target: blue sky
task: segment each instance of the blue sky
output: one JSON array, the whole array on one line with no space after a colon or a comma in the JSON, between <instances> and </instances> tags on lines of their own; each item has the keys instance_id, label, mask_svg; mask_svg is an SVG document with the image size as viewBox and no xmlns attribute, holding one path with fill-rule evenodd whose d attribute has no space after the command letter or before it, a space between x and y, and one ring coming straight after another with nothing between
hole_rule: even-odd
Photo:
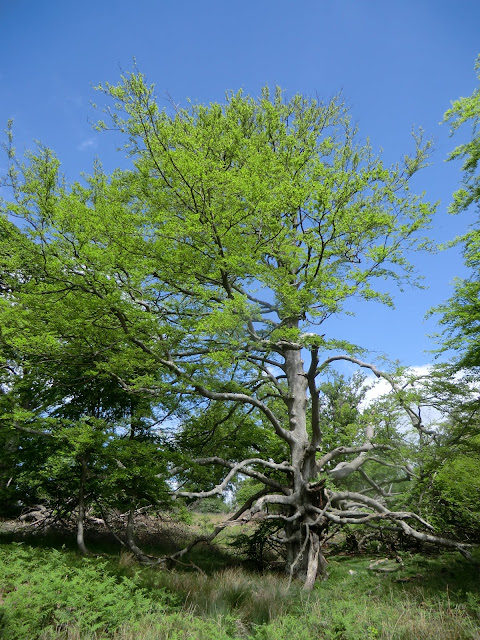
<instances>
[{"instance_id":1,"label":"blue sky","mask_svg":"<svg viewBox=\"0 0 480 640\"><path fill-rule=\"evenodd\" d=\"M133 57L150 82L155 83L160 105L168 106L167 93L184 107L188 98L198 102L222 101L226 91L240 89L257 96L263 84L279 85L290 95L298 92L327 99L342 89L363 138L369 137L374 149L382 148L387 162L399 160L412 148L410 132L413 125L420 126L436 141L432 164L415 178L415 189L426 192L428 199L441 202L431 235L438 242L444 242L463 232L475 217L475 210L453 218L445 212L460 179L459 164L443 162L449 151L469 133L450 138L447 126L439 124L452 99L471 94L477 83L473 66L480 49L480 3L476 0L406 0L396 3L385 0L234 0L196 2L191 0L84 1L80 3L51 0L0 0L0 124L13 117L17 150L31 147L35 138L56 150L68 179L76 180L82 171L89 172L96 153L108 171L125 162L116 151L113 135L95 133L90 124L98 116L89 103L97 98L91 85L107 81L115 84L122 70L131 70ZM435 332L435 320L423 321L426 311L451 295L451 279L464 273L458 249L433 255L413 256L419 272L424 275L428 290L397 293L395 311L373 304L358 306L356 317L335 319L335 334L409 365L424 365L433 359L426 351L435 345L426 335ZM0 173L6 161L0 157Z\"/></svg>"}]
</instances>

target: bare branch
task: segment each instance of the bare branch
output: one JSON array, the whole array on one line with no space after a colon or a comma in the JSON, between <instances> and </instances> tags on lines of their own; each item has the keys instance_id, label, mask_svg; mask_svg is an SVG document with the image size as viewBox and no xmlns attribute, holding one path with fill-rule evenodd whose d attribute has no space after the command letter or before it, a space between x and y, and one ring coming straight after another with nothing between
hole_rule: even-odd
<instances>
[{"instance_id":1,"label":"bare branch","mask_svg":"<svg viewBox=\"0 0 480 640\"><path fill-rule=\"evenodd\" d=\"M328 471L329 475L335 479L344 479L359 469L368 459L364 450L354 460L339 463L333 470ZM366 445L371 444L371 440L374 435L374 431L372 425L366 424L365 431Z\"/></svg>"},{"instance_id":2,"label":"bare branch","mask_svg":"<svg viewBox=\"0 0 480 640\"><path fill-rule=\"evenodd\" d=\"M224 491L234 475L240 472L244 474L259 480L263 483L283 492L287 494L291 491L274 480L256 471L247 469L245 467L252 464L261 464L269 468L286 472L294 470L287 462L279 464L258 458L245 459L237 464L217 457L195 459L193 462L200 465L217 464L231 469L222 482L209 491L195 492L171 492L176 496L192 498L205 498L215 495L219 495ZM170 470L170 475L174 475L180 472L183 468L178 467Z\"/></svg>"},{"instance_id":3,"label":"bare branch","mask_svg":"<svg viewBox=\"0 0 480 640\"><path fill-rule=\"evenodd\" d=\"M410 512L395 512L391 511L383 504L377 500L356 492L346 491L333 493L330 496L332 504L344 501L351 500L355 501L368 508L375 510L378 514L371 514L367 516L364 512L349 512L345 510L337 511L337 514L342 514L348 518L352 518L357 522L363 522L365 516L369 519L379 519L374 517L380 515L384 518L401 521L406 518L412 518L417 520L428 529L433 530L432 526L417 514ZM360 506L358 505L349 505L352 506Z\"/></svg>"},{"instance_id":4,"label":"bare branch","mask_svg":"<svg viewBox=\"0 0 480 640\"><path fill-rule=\"evenodd\" d=\"M366 473L363 469L359 468L358 470L360 474L372 488L376 490L382 497L391 497L391 493L387 492L371 478Z\"/></svg>"},{"instance_id":5,"label":"bare branch","mask_svg":"<svg viewBox=\"0 0 480 640\"><path fill-rule=\"evenodd\" d=\"M416 412L409 405L404 398L403 388L399 387L395 381L394 377L388 373L381 370L373 364L365 362L353 356L342 354L327 358L317 369L317 375L329 364L335 361L344 360L354 363L363 368L369 369L378 378L382 378L388 381L396 395L398 401L407 414L414 428L423 433L434 437L438 435L435 431L427 429L423 426L420 411Z\"/></svg>"},{"instance_id":6,"label":"bare branch","mask_svg":"<svg viewBox=\"0 0 480 640\"><path fill-rule=\"evenodd\" d=\"M251 458L243 461L239 464L260 464L266 467L276 470L286 472L293 472L294 470L292 466L287 462L276 463L271 460L265 460L261 458ZM204 465L213 463L231 467L235 464L230 461L225 460L216 456L211 457L194 459L194 462L201 465Z\"/></svg>"},{"instance_id":7,"label":"bare branch","mask_svg":"<svg viewBox=\"0 0 480 640\"><path fill-rule=\"evenodd\" d=\"M180 379L192 386L195 392L204 397L212 400L248 404L257 408L265 415L274 428L276 434L288 443L292 443L292 434L281 426L280 422L268 406L254 396L241 393L213 391L194 381L194 379L190 376L171 360L166 360L155 355L152 350L145 346L142 342L135 338L130 338L133 342L146 350L150 355L154 355L159 363L163 365L173 373ZM155 396L159 395L159 390L154 388L136 388L129 385L115 373L111 374L116 378L121 386L126 390L133 393L144 393ZM192 393L185 389L184 393Z\"/></svg>"},{"instance_id":8,"label":"bare branch","mask_svg":"<svg viewBox=\"0 0 480 640\"><path fill-rule=\"evenodd\" d=\"M428 534L421 532L419 532L406 523L399 519L398 523L404 532L414 538L423 542L427 542L445 547L457 549L463 556L471 562L478 564L467 549L472 547L473 545L465 543L460 543L449 539Z\"/></svg>"},{"instance_id":9,"label":"bare branch","mask_svg":"<svg viewBox=\"0 0 480 640\"><path fill-rule=\"evenodd\" d=\"M384 466L400 469L405 472L409 477L413 477L419 479L418 475L414 473L412 468L409 464L403 465L393 463L385 461L381 459L372 456L368 459Z\"/></svg>"},{"instance_id":10,"label":"bare branch","mask_svg":"<svg viewBox=\"0 0 480 640\"><path fill-rule=\"evenodd\" d=\"M303 514L301 511L297 511L291 516L287 516L280 514L275 514L267 515L264 520L281 520L284 522L293 522L301 518ZM287 539L283 539L284 541Z\"/></svg>"},{"instance_id":11,"label":"bare branch","mask_svg":"<svg viewBox=\"0 0 480 640\"><path fill-rule=\"evenodd\" d=\"M251 518L254 514L259 512L264 508L266 504L278 504L290 506L295 505L295 501L296 497L295 494L285 495L270 494L260 498L250 510L250 518L247 518L247 520Z\"/></svg>"},{"instance_id":12,"label":"bare branch","mask_svg":"<svg viewBox=\"0 0 480 640\"><path fill-rule=\"evenodd\" d=\"M354 447L349 447L341 446L334 449L322 457L316 464L316 472L319 473L328 462L342 455L354 454L376 450L394 450L390 445L367 442L366 444Z\"/></svg>"}]
</instances>

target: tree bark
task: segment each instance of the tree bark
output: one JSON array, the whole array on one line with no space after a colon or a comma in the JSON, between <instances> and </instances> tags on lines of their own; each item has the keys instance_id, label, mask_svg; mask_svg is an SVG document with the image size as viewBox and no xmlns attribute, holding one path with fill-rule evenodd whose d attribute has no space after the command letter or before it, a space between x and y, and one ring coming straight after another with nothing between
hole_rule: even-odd
<instances>
[{"instance_id":1,"label":"tree bark","mask_svg":"<svg viewBox=\"0 0 480 640\"><path fill-rule=\"evenodd\" d=\"M320 541L317 534L310 532L309 531L308 552L306 574L304 585L304 590L312 590L317 577L319 565L320 545Z\"/></svg>"},{"instance_id":2,"label":"tree bark","mask_svg":"<svg viewBox=\"0 0 480 640\"><path fill-rule=\"evenodd\" d=\"M315 372L318 362L317 350L313 350L311 364L309 370L305 371L300 350L291 348L284 351L285 369L288 385L288 409L290 430L293 437L290 444L291 462L294 472L292 513L302 514L299 518L292 521L285 527L286 539L286 570L290 577L303 582L305 590L311 590L318 578L324 579L327 575L326 562L321 548L322 544L324 523L322 518L315 520L310 511L310 507L321 508L325 499L323 485L312 487L311 483L317 475L316 460L316 448L320 444L321 436L317 415L312 415L312 436L307 431L307 389L312 399L312 411L318 413L318 392L315 387Z\"/></svg>"}]
</instances>

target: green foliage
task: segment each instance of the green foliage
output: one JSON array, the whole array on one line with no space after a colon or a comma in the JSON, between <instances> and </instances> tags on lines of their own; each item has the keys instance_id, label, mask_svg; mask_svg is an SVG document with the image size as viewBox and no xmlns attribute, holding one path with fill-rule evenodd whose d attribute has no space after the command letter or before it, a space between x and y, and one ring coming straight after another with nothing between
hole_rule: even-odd
<instances>
[{"instance_id":1,"label":"green foliage","mask_svg":"<svg viewBox=\"0 0 480 640\"><path fill-rule=\"evenodd\" d=\"M434 310L441 314L440 323L444 328L439 351L455 350L455 366L457 370L468 368L477 370L480 366L480 311L478 302L480 291L480 229L473 229L465 239L464 257L466 266L472 271L470 277L462 280L457 278L454 283L455 291L452 297Z\"/></svg>"},{"instance_id":2,"label":"green foliage","mask_svg":"<svg viewBox=\"0 0 480 640\"><path fill-rule=\"evenodd\" d=\"M478 223L464 236L454 241L464 243L463 255L465 264L471 273L470 277L456 280L454 296L434 310L442 314L440 323L445 327L440 351L452 349L456 351L457 369L480 367L480 311L478 302L480 289L480 231ZM471 138L467 143L457 146L449 156L450 160L458 158L463 159L463 187L454 194L454 201L450 208L451 213L457 213L466 209L472 204L478 204L480 200L480 175L478 175L478 165L480 158L480 91L478 86L471 96L457 99L445 114L444 121L451 123L452 133L464 124L471 124ZM475 65L480 80L480 55Z\"/></svg>"},{"instance_id":3,"label":"green foliage","mask_svg":"<svg viewBox=\"0 0 480 640\"><path fill-rule=\"evenodd\" d=\"M79 566L75 566L66 553L58 551L37 551L21 545L0 548L0 588L3 595L3 614L4 636L15 640L32 640L39 637L41 633L69 627L76 627L82 632L112 632L126 622L160 613L171 599L158 590L155 604L131 579L124 577L120 580L109 574L106 561L84 560Z\"/></svg>"},{"instance_id":4,"label":"green foliage","mask_svg":"<svg viewBox=\"0 0 480 640\"><path fill-rule=\"evenodd\" d=\"M193 515L191 511L187 507L183 501L179 501L179 503L176 503L172 511L175 519L179 522L187 524L192 524L193 520Z\"/></svg>"},{"instance_id":5,"label":"green foliage","mask_svg":"<svg viewBox=\"0 0 480 640\"><path fill-rule=\"evenodd\" d=\"M246 560L248 566L256 570L263 571L276 565L284 553L284 549L281 545L275 544L269 536L277 534L280 528L279 524L274 521L260 522L246 531L233 536L229 541L229 546L237 552L242 559Z\"/></svg>"},{"instance_id":6,"label":"green foliage","mask_svg":"<svg viewBox=\"0 0 480 640\"><path fill-rule=\"evenodd\" d=\"M248 500L260 491L263 487L262 483L255 482L252 478L247 478L242 481L238 483L236 488L235 495L235 501L238 506L245 504Z\"/></svg>"},{"instance_id":7,"label":"green foliage","mask_svg":"<svg viewBox=\"0 0 480 640\"><path fill-rule=\"evenodd\" d=\"M315 453L364 442L363 381L332 380L315 409L317 376L325 371L319 355L340 347L353 355L361 350L333 332L325 339L315 328L347 310L352 299L393 304L390 285L419 284L406 254L430 247L422 235L437 208L411 192L409 180L426 162L432 143L414 132L413 153L389 168L367 143L361 143L341 95L325 102L264 87L257 99L240 92L228 94L224 104L192 104L171 114L158 108L153 89L135 68L115 85L98 86L111 102L109 123L99 122L100 130L112 126L125 135L125 146L132 161L130 169L106 175L98 161L81 183L67 184L54 153L40 144L22 160L15 156L10 132L7 147L9 166L4 182L12 199L1 202L0 265L4 271L0 302L0 348L7 363L2 427L46 438L38 474L31 458L19 454L16 486L32 481L35 496L74 508L84 499L121 510L151 503L168 503L167 469L175 468L175 482L187 498L216 486L231 464L251 457L293 462L294 471L256 462L248 471L267 483L271 491L300 500L293 508L309 517L303 492L315 473ZM311 370L305 368L299 353L304 346L311 352ZM313 409L306 416L309 392Z\"/></svg>"},{"instance_id":8,"label":"green foliage","mask_svg":"<svg viewBox=\"0 0 480 640\"><path fill-rule=\"evenodd\" d=\"M480 201L480 177L476 173L480 159L480 132L479 128L480 116L480 91L477 87L471 96L460 98L453 102L451 108L444 114L444 122L450 122L452 133L467 123L471 125L472 137L467 143L458 146L450 153L449 160L460 158L463 159L462 169L464 173L464 187L454 194L454 201L451 207L451 212L456 213L467 208L470 204ZM478 76L480 80L480 54L474 67L478 72Z\"/></svg>"},{"instance_id":9,"label":"green foliage","mask_svg":"<svg viewBox=\"0 0 480 640\"><path fill-rule=\"evenodd\" d=\"M129 625L116 636L120 640L240 640L243 636L237 635L238 625L235 619L228 616L218 618L214 620L196 617L186 610L185 612L162 615L162 619L149 622Z\"/></svg>"},{"instance_id":10,"label":"green foliage","mask_svg":"<svg viewBox=\"0 0 480 640\"><path fill-rule=\"evenodd\" d=\"M320 384L319 388L321 393L320 400L321 405L320 414L320 422L323 436L322 443L324 450L328 451L339 446L353 446L363 434L365 424L361 409L361 404L368 388L365 384L365 377L361 375L356 375L351 379L347 380L344 376L333 372L328 380Z\"/></svg>"},{"instance_id":11,"label":"green foliage","mask_svg":"<svg viewBox=\"0 0 480 640\"><path fill-rule=\"evenodd\" d=\"M429 402L446 416L443 421L437 428L438 433L434 443L430 446L413 452L415 463L415 472L419 476L417 482L410 482L408 487L409 501L417 504L418 512L436 527L437 532L457 538L472 541L480 541L480 430L478 408L477 374L475 369L455 373L456 363L447 363L434 367L426 382L426 395Z\"/></svg>"},{"instance_id":12,"label":"green foliage","mask_svg":"<svg viewBox=\"0 0 480 640\"><path fill-rule=\"evenodd\" d=\"M470 540L476 542L480 542L480 454L473 452L466 454L450 452L450 456L439 465L437 460L435 468L431 470L431 478L423 483L423 509L430 522L436 526L437 530L454 537Z\"/></svg>"},{"instance_id":13,"label":"green foliage","mask_svg":"<svg viewBox=\"0 0 480 640\"><path fill-rule=\"evenodd\" d=\"M79 358L84 348L93 355L90 370L94 377L110 372L137 386L162 385L158 370L167 344L199 355L186 363L194 368L199 381L214 373L217 378L228 378L232 364L238 365L238 350L243 353L248 322L261 321L260 335L273 341L300 339L299 330L286 321L274 328L265 321L265 307L248 291L257 286L270 290L279 319L302 318L319 321L340 311L351 296L390 301L386 293L373 289L373 279L389 277L404 284L412 273L400 249L422 245L415 234L427 225L433 209L409 192L408 179L424 162L429 146L417 138L415 154L401 167L386 168L369 147L355 143L355 130L341 98L326 104L297 95L289 101L265 88L258 100L241 94L230 94L225 105L193 105L171 117L157 109L152 91L141 74L131 73L117 86L106 85L103 90L115 101L114 124L130 138L126 144L135 160L135 170L105 176L98 164L85 184L64 185L54 153L41 146L22 163L13 163L7 180L17 199L1 206L5 215L21 218L24 230L20 234L6 218L2 223L14 241L4 253L13 296L5 307L4 333L6 344L31 358ZM237 380L247 373L249 368L239 368ZM22 261L22 279L17 275Z\"/></svg>"},{"instance_id":14,"label":"green foliage","mask_svg":"<svg viewBox=\"0 0 480 640\"><path fill-rule=\"evenodd\" d=\"M223 514L229 513L230 509L229 505L219 496L212 497L200 500L193 505L194 510L199 513L225 513Z\"/></svg>"}]
</instances>

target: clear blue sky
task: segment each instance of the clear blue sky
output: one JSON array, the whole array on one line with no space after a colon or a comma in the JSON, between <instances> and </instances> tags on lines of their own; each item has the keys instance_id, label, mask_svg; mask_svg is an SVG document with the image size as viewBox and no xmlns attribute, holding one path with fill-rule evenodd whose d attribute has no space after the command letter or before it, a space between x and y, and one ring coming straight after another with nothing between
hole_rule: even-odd
<instances>
[{"instance_id":1,"label":"clear blue sky","mask_svg":"<svg viewBox=\"0 0 480 640\"><path fill-rule=\"evenodd\" d=\"M415 186L433 201L441 201L432 236L441 243L464 231L476 212L453 218L445 210L460 179L458 164L444 162L447 152L463 138L449 138L447 125L438 125L453 99L471 94L477 83L473 66L480 49L480 2L476 0L406 0L397 3L384 0L220 0L144 0L130 1L0 0L0 124L14 117L17 150L31 147L35 138L56 150L68 179L77 179L81 171L90 172L93 158L97 153L108 170L122 163L111 134L95 134L89 123L97 117L89 102L96 97L90 85L106 81L116 83L122 70L130 70L133 57L150 82L154 82L160 99L167 107L166 91L182 106L188 97L199 102L222 101L226 90L240 88L257 96L263 84L280 85L289 95L298 92L327 98L343 89L362 138L369 137L374 148L382 147L387 161L396 161L412 148L410 136L411 125L422 126L437 142L431 166L417 176ZM452 277L464 274L457 250L431 256L415 257L419 272L423 273L428 290L397 293L394 312L375 304L360 306L355 319L338 319L335 333L408 365L426 364L433 358L424 352L434 345L425 335L435 330L435 321L422 321L428 309L450 296ZM0 172L6 161L0 157Z\"/></svg>"}]
</instances>

